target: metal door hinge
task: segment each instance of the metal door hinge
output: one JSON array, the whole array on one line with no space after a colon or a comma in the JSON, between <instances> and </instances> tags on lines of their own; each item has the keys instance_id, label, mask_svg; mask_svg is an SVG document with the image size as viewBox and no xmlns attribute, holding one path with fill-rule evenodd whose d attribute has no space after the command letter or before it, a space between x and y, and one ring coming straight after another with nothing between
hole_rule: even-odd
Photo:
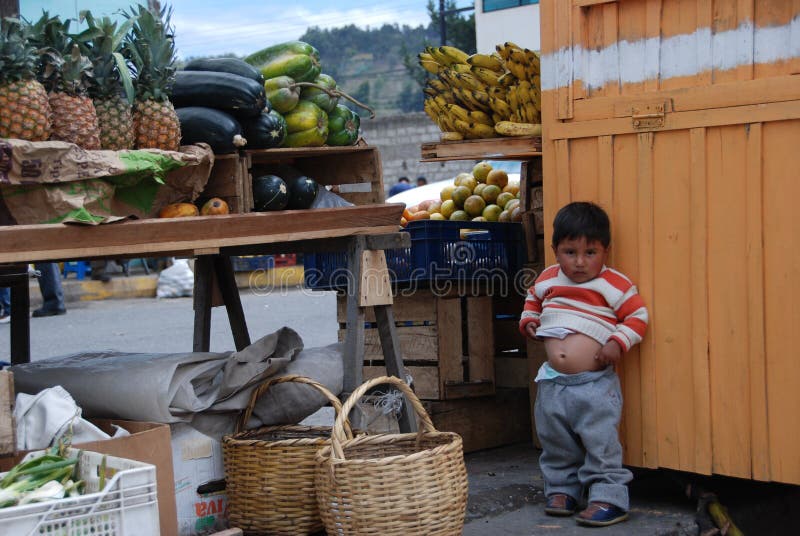
<instances>
[{"instance_id":1,"label":"metal door hinge","mask_svg":"<svg viewBox=\"0 0 800 536\"><path fill-rule=\"evenodd\" d=\"M651 103L645 104L634 105L632 109L632 124L634 129L648 129L661 128L665 125L666 103Z\"/></svg>"}]
</instances>

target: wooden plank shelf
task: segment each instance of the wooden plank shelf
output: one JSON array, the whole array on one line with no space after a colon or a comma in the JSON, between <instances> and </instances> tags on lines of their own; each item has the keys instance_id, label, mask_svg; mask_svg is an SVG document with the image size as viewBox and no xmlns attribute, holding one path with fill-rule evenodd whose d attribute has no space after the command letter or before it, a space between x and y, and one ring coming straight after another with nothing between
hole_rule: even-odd
<instances>
[{"instance_id":1,"label":"wooden plank shelf","mask_svg":"<svg viewBox=\"0 0 800 536\"><path fill-rule=\"evenodd\" d=\"M382 204L325 209L301 210L177 218L129 220L111 224L92 226L69 224L43 224L0 227L0 263L28 262L72 259L165 254L215 254L225 248L357 235L394 233L398 231L403 204Z\"/></svg>"},{"instance_id":2,"label":"wooden plank shelf","mask_svg":"<svg viewBox=\"0 0 800 536\"><path fill-rule=\"evenodd\" d=\"M526 160L542 155L542 138L537 136L510 137L444 142L429 142L421 144L421 162L428 162L458 160L481 160L485 159L498 160Z\"/></svg>"}]
</instances>

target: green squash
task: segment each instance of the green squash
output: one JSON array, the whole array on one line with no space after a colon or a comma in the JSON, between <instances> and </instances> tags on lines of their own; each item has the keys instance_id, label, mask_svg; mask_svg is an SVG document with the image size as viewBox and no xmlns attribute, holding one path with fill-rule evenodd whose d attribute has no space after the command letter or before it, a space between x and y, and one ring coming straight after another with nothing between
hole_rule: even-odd
<instances>
[{"instance_id":1,"label":"green squash","mask_svg":"<svg viewBox=\"0 0 800 536\"><path fill-rule=\"evenodd\" d=\"M279 76L265 80L264 86L266 93L266 97L269 102L271 108L282 114L285 114L293 109L297 104L300 98L300 88L294 86L295 80L287 76Z\"/></svg>"},{"instance_id":2,"label":"green squash","mask_svg":"<svg viewBox=\"0 0 800 536\"><path fill-rule=\"evenodd\" d=\"M300 95L300 99L312 102L329 114L336 106L340 97L332 97L321 89L314 87L303 87ZM321 74L312 82L327 89L335 90L337 87L336 81L330 76L326 74Z\"/></svg>"},{"instance_id":3,"label":"green squash","mask_svg":"<svg viewBox=\"0 0 800 536\"><path fill-rule=\"evenodd\" d=\"M241 121L241 124L247 144L247 149L266 149L280 147L284 141L287 133L285 119L275 109L268 112L264 112L258 117Z\"/></svg>"},{"instance_id":4,"label":"green squash","mask_svg":"<svg viewBox=\"0 0 800 536\"><path fill-rule=\"evenodd\" d=\"M283 147L313 147L325 145L328 134L328 114L311 102L301 100L295 108L285 115L288 133L284 142Z\"/></svg>"},{"instance_id":5,"label":"green squash","mask_svg":"<svg viewBox=\"0 0 800 536\"><path fill-rule=\"evenodd\" d=\"M356 113L343 105L338 104L328 116L328 125L329 131L326 143L331 146L346 146L353 145L358 141L360 126L360 116Z\"/></svg>"},{"instance_id":6,"label":"green squash","mask_svg":"<svg viewBox=\"0 0 800 536\"><path fill-rule=\"evenodd\" d=\"M245 62L258 68L266 79L282 76L288 76L297 81L313 81L320 73L320 61L319 52L310 44L300 41L292 41L269 47L254 53L244 59Z\"/></svg>"}]
</instances>

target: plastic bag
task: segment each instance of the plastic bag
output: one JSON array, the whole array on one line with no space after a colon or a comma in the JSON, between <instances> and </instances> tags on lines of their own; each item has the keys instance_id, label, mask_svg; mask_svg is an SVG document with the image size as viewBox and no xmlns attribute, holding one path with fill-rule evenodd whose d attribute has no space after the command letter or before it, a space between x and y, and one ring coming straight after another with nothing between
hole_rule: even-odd
<instances>
[{"instance_id":1,"label":"plastic bag","mask_svg":"<svg viewBox=\"0 0 800 536\"><path fill-rule=\"evenodd\" d=\"M310 207L311 209L322 208L332 208L350 206L354 204L347 201L338 195L332 192L322 185L319 189L315 199Z\"/></svg>"},{"instance_id":2,"label":"plastic bag","mask_svg":"<svg viewBox=\"0 0 800 536\"><path fill-rule=\"evenodd\" d=\"M157 284L156 297L161 298L191 297L193 295L194 281L194 275L186 259L179 259L174 261L173 265L160 272Z\"/></svg>"}]
</instances>

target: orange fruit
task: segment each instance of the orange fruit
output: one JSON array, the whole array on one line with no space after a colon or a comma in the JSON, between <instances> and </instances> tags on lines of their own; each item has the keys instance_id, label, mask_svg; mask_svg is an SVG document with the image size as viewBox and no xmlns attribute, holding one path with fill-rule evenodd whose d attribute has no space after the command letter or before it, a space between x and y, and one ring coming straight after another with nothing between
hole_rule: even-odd
<instances>
[{"instance_id":1,"label":"orange fruit","mask_svg":"<svg viewBox=\"0 0 800 536\"><path fill-rule=\"evenodd\" d=\"M509 182L502 190L503 192L507 192L511 193L515 196L518 194L519 190L519 182L515 181L511 182Z\"/></svg>"},{"instance_id":2,"label":"orange fruit","mask_svg":"<svg viewBox=\"0 0 800 536\"><path fill-rule=\"evenodd\" d=\"M477 216L479 217L475 217L470 221L479 222L484 222L488 221L482 216Z\"/></svg>"},{"instance_id":3,"label":"orange fruit","mask_svg":"<svg viewBox=\"0 0 800 536\"><path fill-rule=\"evenodd\" d=\"M472 191L468 188L464 186L459 186L452 192L452 198L457 208L463 208L465 200L472 195Z\"/></svg>"},{"instance_id":4,"label":"orange fruit","mask_svg":"<svg viewBox=\"0 0 800 536\"><path fill-rule=\"evenodd\" d=\"M432 214L440 212L441 204L443 204L439 201L435 201L429 205L428 206L427 210Z\"/></svg>"},{"instance_id":5,"label":"orange fruit","mask_svg":"<svg viewBox=\"0 0 800 536\"><path fill-rule=\"evenodd\" d=\"M474 217L481 216L482 212L486 206L486 203L482 197L476 195L472 195L465 200L463 207L464 210L469 216Z\"/></svg>"},{"instance_id":6,"label":"orange fruit","mask_svg":"<svg viewBox=\"0 0 800 536\"><path fill-rule=\"evenodd\" d=\"M511 212L512 210L520 205L520 200L516 199L511 199L503 208L508 211Z\"/></svg>"},{"instance_id":7,"label":"orange fruit","mask_svg":"<svg viewBox=\"0 0 800 536\"><path fill-rule=\"evenodd\" d=\"M406 221L410 221L412 219L412 215L413 213L407 208L405 208L403 212L402 216Z\"/></svg>"},{"instance_id":8,"label":"orange fruit","mask_svg":"<svg viewBox=\"0 0 800 536\"><path fill-rule=\"evenodd\" d=\"M460 186L462 181L467 178L469 178L473 176L469 173L463 172L457 175L454 180L454 185L456 186Z\"/></svg>"},{"instance_id":9,"label":"orange fruit","mask_svg":"<svg viewBox=\"0 0 800 536\"><path fill-rule=\"evenodd\" d=\"M428 211L422 210L417 212L412 215L412 221L414 221L425 220L430 219L430 214Z\"/></svg>"},{"instance_id":10,"label":"orange fruit","mask_svg":"<svg viewBox=\"0 0 800 536\"><path fill-rule=\"evenodd\" d=\"M465 211L461 210L457 210L450 216L449 220L452 221L469 221L469 216Z\"/></svg>"},{"instance_id":11,"label":"orange fruit","mask_svg":"<svg viewBox=\"0 0 800 536\"><path fill-rule=\"evenodd\" d=\"M510 218L511 222L521 222L522 220L522 214L521 210L519 206L515 206L512 210L510 214Z\"/></svg>"},{"instance_id":12,"label":"orange fruit","mask_svg":"<svg viewBox=\"0 0 800 536\"><path fill-rule=\"evenodd\" d=\"M495 203L504 209L507 203L514 199L514 195L509 192L502 192L497 197Z\"/></svg>"},{"instance_id":13,"label":"orange fruit","mask_svg":"<svg viewBox=\"0 0 800 536\"><path fill-rule=\"evenodd\" d=\"M441 214L442 213L437 212L430 214L430 220L435 220L442 221L447 219Z\"/></svg>"},{"instance_id":14,"label":"orange fruit","mask_svg":"<svg viewBox=\"0 0 800 536\"><path fill-rule=\"evenodd\" d=\"M491 204L496 203L497 198L501 193L500 187L496 185L491 185L487 184L482 190L480 194L487 204Z\"/></svg>"},{"instance_id":15,"label":"orange fruit","mask_svg":"<svg viewBox=\"0 0 800 536\"><path fill-rule=\"evenodd\" d=\"M473 168L472 173L476 180L481 183L485 183L488 175L491 170L492 172L492 167L487 161L483 161L476 164Z\"/></svg>"},{"instance_id":16,"label":"orange fruit","mask_svg":"<svg viewBox=\"0 0 800 536\"><path fill-rule=\"evenodd\" d=\"M487 220L485 221L495 222L499 220L499 215L503 212L502 208L495 204L489 204L483 209L482 216Z\"/></svg>"},{"instance_id":17,"label":"orange fruit","mask_svg":"<svg viewBox=\"0 0 800 536\"><path fill-rule=\"evenodd\" d=\"M510 214L509 212L504 210L500 214L497 221L500 222L504 222L506 223L511 221L510 218Z\"/></svg>"},{"instance_id":18,"label":"orange fruit","mask_svg":"<svg viewBox=\"0 0 800 536\"><path fill-rule=\"evenodd\" d=\"M486 180L487 184L493 184L499 186L502 190L508 183L508 176L505 170L497 169L489 172Z\"/></svg>"},{"instance_id":19,"label":"orange fruit","mask_svg":"<svg viewBox=\"0 0 800 536\"><path fill-rule=\"evenodd\" d=\"M441 215L446 219L449 219L450 217L457 209L453 200L449 199L442 203L440 210Z\"/></svg>"},{"instance_id":20,"label":"orange fruit","mask_svg":"<svg viewBox=\"0 0 800 536\"><path fill-rule=\"evenodd\" d=\"M445 201L451 199L453 191L455 190L456 186L452 185L448 185L443 188L440 193L440 197L442 201Z\"/></svg>"},{"instance_id":21,"label":"orange fruit","mask_svg":"<svg viewBox=\"0 0 800 536\"><path fill-rule=\"evenodd\" d=\"M473 194L476 195L482 195L483 190L484 190L487 185L484 183L478 183L476 187L473 190Z\"/></svg>"},{"instance_id":22,"label":"orange fruit","mask_svg":"<svg viewBox=\"0 0 800 536\"><path fill-rule=\"evenodd\" d=\"M474 177L470 176L465 178L460 182L460 185L469 189L471 193L476 188L478 184L477 180Z\"/></svg>"}]
</instances>

